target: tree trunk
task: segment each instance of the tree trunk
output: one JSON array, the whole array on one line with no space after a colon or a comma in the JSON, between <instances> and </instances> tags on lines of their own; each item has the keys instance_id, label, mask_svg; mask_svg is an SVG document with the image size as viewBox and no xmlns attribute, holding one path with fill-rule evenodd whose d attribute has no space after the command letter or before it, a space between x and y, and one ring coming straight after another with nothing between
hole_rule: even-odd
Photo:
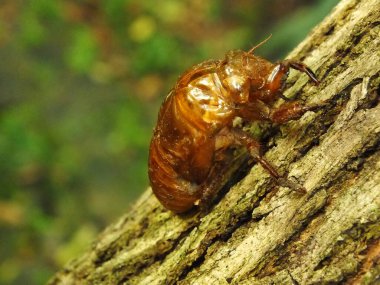
<instances>
[{"instance_id":1,"label":"tree trunk","mask_svg":"<svg viewBox=\"0 0 380 285\"><path fill-rule=\"evenodd\" d=\"M149 188L134 206L132 210L103 232L84 255L72 261L52 278L48 284L278 284L374 284L380 281L380 108L379 100L380 40L380 0L343 0L321 24L290 54L289 58L302 60L314 70L321 81L319 86L310 85L306 76L291 72L288 82L291 86L284 95L291 97L296 94L309 104L323 101L328 103L321 111L306 113L300 120L285 124L273 138L265 157L290 177L294 178L307 189L307 194L301 195L287 188L277 186L260 165L255 165L243 179L228 190L206 215L202 216L195 211L186 215L176 215L162 208Z\"/></svg>"}]
</instances>

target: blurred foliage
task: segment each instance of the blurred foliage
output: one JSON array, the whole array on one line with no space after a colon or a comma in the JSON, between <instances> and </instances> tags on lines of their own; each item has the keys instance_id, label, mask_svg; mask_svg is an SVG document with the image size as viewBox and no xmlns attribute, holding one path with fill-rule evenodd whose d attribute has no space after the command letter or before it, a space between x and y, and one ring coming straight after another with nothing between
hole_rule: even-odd
<instances>
[{"instance_id":1,"label":"blurred foliage","mask_svg":"<svg viewBox=\"0 0 380 285\"><path fill-rule=\"evenodd\" d=\"M272 33L274 37L256 52L272 59L281 58L305 36L311 28L323 18L338 1L309 0L233 1L169 0L157 1L115 0L102 1L90 0L2 0L0 6L0 118L0 284L42 284L62 265L85 249L103 227L127 210L130 204L148 185L146 164L150 137L160 103L179 75L193 64L212 58L221 58L226 50L237 48L247 49Z\"/></svg>"}]
</instances>

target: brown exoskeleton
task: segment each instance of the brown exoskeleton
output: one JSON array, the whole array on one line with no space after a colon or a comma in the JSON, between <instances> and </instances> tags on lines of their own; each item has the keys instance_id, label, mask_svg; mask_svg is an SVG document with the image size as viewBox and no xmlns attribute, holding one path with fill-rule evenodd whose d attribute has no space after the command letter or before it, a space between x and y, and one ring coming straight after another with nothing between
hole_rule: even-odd
<instances>
[{"instance_id":1,"label":"brown exoskeleton","mask_svg":"<svg viewBox=\"0 0 380 285\"><path fill-rule=\"evenodd\" d=\"M281 176L277 171L260 153L260 143L241 129L233 126L234 117L240 117L245 121L255 121L260 122L269 121L276 124L282 124L299 118L307 111L317 109L319 105L305 106L300 101L287 102L276 108L272 106L278 98L283 98L282 91L290 68L306 73L315 84L319 83L314 73L303 63L291 60L285 60L275 64L252 54L255 47L249 51L235 50L227 52L224 60L216 60L206 61L193 67L182 75L161 106L156 127L151 141L149 157L149 177L153 191L162 204L168 209L178 213L184 212L196 205L207 205L219 189L218 180L222 172L228 165L226 151L232 147L243 146L248 150L253 159L260 163L280 185L298 189L302 187Z\"/></svg>"}]
</instances>

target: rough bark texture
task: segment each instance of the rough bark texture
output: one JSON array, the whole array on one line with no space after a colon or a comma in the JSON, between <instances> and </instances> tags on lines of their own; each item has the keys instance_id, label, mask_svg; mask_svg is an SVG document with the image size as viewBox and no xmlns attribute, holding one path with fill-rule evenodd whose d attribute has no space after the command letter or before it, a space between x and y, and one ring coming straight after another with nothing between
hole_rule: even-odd
<instances>
[{"instance_id":1,"label":"rough bark texture","mask_svg":"<svg viewBox=\"0 0 380 285\"><path fill-rule=\"evenodd\" d=\"M292 72L289 81L291 87L286 92L287 96L298 95L309 103L325 101L329 103L322 111L306 113L300 120L284 125L271 140L266 158L274 163L282 172L288 171L289 175L303 184L308 191L306 195L300 195L287 188L277 187L269 176L259 165L255 165L247 175L235 185L216 203L208 214L202 217L196 212L183 216L176 215L163 209L149 189L134 206L132 210L103 232L84 255L74 260L52 278L48 284L278 284L380 284L380 106L379 102L380 62L380 0L343 0L332 12L288 57L304 61L315 71L322 83L317 87L307 83L307 76Z\"/></svg>"}]
</instances>

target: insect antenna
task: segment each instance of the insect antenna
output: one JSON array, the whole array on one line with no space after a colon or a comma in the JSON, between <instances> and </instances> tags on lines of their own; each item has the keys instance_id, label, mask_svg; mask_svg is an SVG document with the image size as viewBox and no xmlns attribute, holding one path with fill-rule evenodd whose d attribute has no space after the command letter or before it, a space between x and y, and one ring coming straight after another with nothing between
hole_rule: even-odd
<instances>
[{"instance_id":1,"label":"insect antenna","mask_svg":"<svg viewBox=\"0 0 380 285\"><path fill-rule=\"evenodd\" d=\"M258 44L251 48L248 52L249 53L253 53L253 51L268 41L272 36L272 34L269 35L269 36Z\"/></svg>"}]
</instances>

